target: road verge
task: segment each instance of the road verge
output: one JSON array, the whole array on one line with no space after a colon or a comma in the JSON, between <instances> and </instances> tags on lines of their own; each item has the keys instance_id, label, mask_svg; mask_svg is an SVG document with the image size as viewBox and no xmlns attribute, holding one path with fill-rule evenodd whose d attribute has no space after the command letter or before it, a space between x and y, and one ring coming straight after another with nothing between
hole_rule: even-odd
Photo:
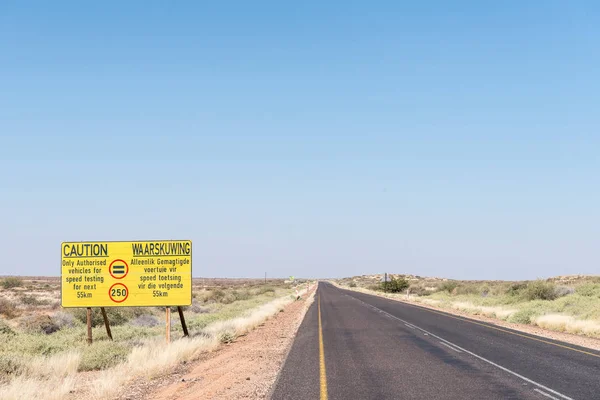
<instances>
[{"instance_id":1,"label":"road verge","mask_svg":"<svg viewBox=\"0 0 600 400\"><path fill-rule=\"evenodd\" d=\"M416 301L400 294L394 295L370 290L358 287L348 287L342 286L332 280L328 282L340 289L353 291L373 295L408 304L470 319L484 322L498 326L559 341L600 351L600 340L594 338L554 331L535 326L508 322L482 315L478 315L461 311L456 309L437 307L434 305Z\"/></svg>"}]
</instances>

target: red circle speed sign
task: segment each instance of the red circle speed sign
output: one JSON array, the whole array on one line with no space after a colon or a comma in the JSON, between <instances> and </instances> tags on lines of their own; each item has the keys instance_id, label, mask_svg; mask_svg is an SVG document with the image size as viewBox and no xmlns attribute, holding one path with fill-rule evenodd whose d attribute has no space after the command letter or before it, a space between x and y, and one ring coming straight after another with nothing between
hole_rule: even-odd
<instances>
[{"instance_id":1,"label":"red circle speed sign","mask_svg":"<svg viewBox=\"0 0 600 400\"><path fill-rule=\"evenodd\" d=\"M129 294L128 288L123 284L121 283L117 283L113 285L112 285L109 290L109 296L112 301L116 303L120 303L124 302L127 298Z\"/></svg>"}]
</instances>

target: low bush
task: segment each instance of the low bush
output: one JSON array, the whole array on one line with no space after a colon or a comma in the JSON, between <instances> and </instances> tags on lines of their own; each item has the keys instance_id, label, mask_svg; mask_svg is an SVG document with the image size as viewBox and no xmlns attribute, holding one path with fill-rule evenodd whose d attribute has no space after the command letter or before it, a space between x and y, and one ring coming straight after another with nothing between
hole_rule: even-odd
<instances>
[{"instance_id":1,"label":"low bush","mask_svg":"<svg viewBox=\"0 0 600 400\"><path fill-rule=\"evenodd\" d=\"M13 303L9 300L4 298L0 298L0 314L5 316L7 318L13 318L17 316L18 315L18 311L14 303Z\"/></svg>"},{"instance_id":2,"label":"low bush","mask_svg":"<svg viewBox=\"0 0 600 400\"><path fill-rule=\"evenodd\" d=\"M202 306L198 304L198 302L194 299L191 306L184 308L196 314L197 314L207 313L211 311L206 307L202 307Z\"/></svg>"},{"instance_id":3,"label":"low bush","mask_svg":"<svg viewBox=\"0 0 600 400\"><path fill-rule=\"evenodd\" d=\"M24 367L25 369L24 361L19 355L13 354L0 353L0 383L6 383L10 381L13 377L23 371Z\"/></svg>"},{"instance_id":4,"label":"low bush","mask_svg":"<svg viewBox=\"0 0 600 400\"><path fill-rule=\"evenodd\" d=\"M76 321L74 316L70 313L60 311L51 316L52 320L59 328L60 329L73 327L76 325Z\"/></svg>"},{"instance_id":5,"label":"low bush","mask_svg":"<svg viewBox=\"0 0 600 400\"><path fill-rule=\"evenodd\" d=\"M536 312L534 310L530 309L525 309L516 312L509 316L508 319L509 322L525 324L531 324L533 319L537 316Z\"/></svg>"},{"instance_id":6,"label":"low bush","mask_svg":"<svg viewBox=\"0 0 600 400\"><path fill-rule=\"evenodd\" d=\"M351 282L347 285L352 288L358 287L357 286L357 284L355 282Z\"/></svg>"},{"instance_id":7,"label":"low bush","mask_svg":"<svg viewBox=\"0 0 600 400\"><path fill-rule=\"evenodd\" d=\"M255 289L255 293L258 295L264 294L267 293L275 293L275 288L274 288L271 286L260 286L259 288Z\"/></svg>"},{"instance_id":8,"label":"low bush","mask_svg":"<svg viewBox=\"0 0 600 400\"><path fill-rule=\"evenodd\" d=\"M527 288L527 284L522 282L518 282L520 283L515 283L510 285L507 290L506 293L507 295L517 297L517 296L521 296L522 292Z\"/></svg>"},{"instance_id":9,"label":"low bush","mask_svg":"<svg viewBox=\"0 0 600 400\"><path fill-rule=\"evenodd\" d=\"M157 326L161 324L161 322L156 316L145 314L147 315L143 315L139 316L131 321L131 325L135 326L146 327L153 327Z\"/></svg>"},{"instance_id":10,"label":"low bush","mask_svg":"<svg viewBox=\"0 0 600 400\"><path fill-rule=\"evenodd\" d=\"M49 316L45 315L32 315L22 319L19 324L22 329L27 332L32 333L38 333L51 334L58 331L60 328Z\"/></svg>"},{"instance_id":11,"label":"low bush","mask_svg":"<svg viewBox=\"0 0 600 400\"><path fill-rule=\"evenodd\" d=\"M402 278L392 278L390 281L381 283L381 290L382 290L393 293L397 293L405 291L409 286L409 283L406 279Z\"/></svg>"},{"instance_id":12,"label":"low bush","mask_svg":"<svg viewBox=\"0 0 600 400\"><path fill-rule=\"evenodd\" d=\"M438 287L438 291L444 291L450 294L452 294L454 291L459 285L457 282L453 281L445 281Z\"/></svg>"},{"instance_id":13,"label":"low bush","mask_svg":"<svg viewBox=\"0 0 600 400\"><path fill-rule=\"evenodd\" d=\"M479 288L479 293L482 297L486 297L491 294L492 290L488 285L484 285L484 286Z\"/></svg>"},{"instance_id":14,"label":"low bush","mask_svg":"<svg viewBox=\"0 0 600 400\"><path fill-rule=\"evenodd\" d=\"M235 333L231 332L221 332L223 333L219 334L219 339L221 343L228 344L234 342L236 338Z\"/></svg>"},{"instance_id":15,"label":"low bush","mask_svg":"<svg viewBox=\"0 0 600 400\"><path fill-rule=\"evenodd\" d=\"M23 286L23 282L22 279L15 277L8 277L3 280L1 284L4 289L9 289Z\"/></svg>"},{"instance_id":16,"label":"low bush","mask_svg":"<svg viewBox=\"0 0 600 400\"><path fill-rule=\"evenodd\" d=\"M230 304L236 301L236 299L235 295L231 293L227 293L226 295L221 298L220 299L220 303L225 304Z\"/></svg>"},{"instance_id":17,"label":"low bush","mask_svg":"<svg viewBox=\"0 0 600 400\"><path fill-rule=\"evenodd\" d=\"M424 288L424 287L414 285L416 286L410 286L410 294L416 295L419 296L426 296L432 293Z\"/></svg>"},{"instance_id":18,"label":"low bush","mask_svg":"<svg viewBox=\"0 0 600 400\"><path fill-rule=\"evenodd\" d=\"M454 295L480 295L481 291L479 286L471 284L458 284L456 285L450 285L446 288L444 290ZM488 290L489 293L489 287Z\"/></svg>"},{"instance_id":19,"label":"low bush","mask_svg":"<svg viewBox=\"0 0 600 400\"><path fill-rule=\"evenodd\" d=\"M0 334L5 335L15 335L15 333L9 325L4 322L5 321L0 320Z\"/></svg>"},{"instance_id":20,"label":"low bush","mask_svg":"<svg viewBox=\"0 0 600 400\"><path fill-rule=\"evenodd\" d=\"M79 371L86 371L107 369L116 365L126 360L130 350L124 345L110 341L98 341L89 346L84 349L79 367Z\"/></svg>"},{"instance_id":21,"label":"low bush","mask_svg":"<svg viewBox=\"0 0 600 400\"><path fill-rule=\"evenodd\" d=\"M84 324L87 324L87 310L84 308L77 308L70 311L73 314L74 318ZM98 326L103 323L103 319L100 310L92 309L91 319L91 323L92 327Z\"/></svg>"},{"instance_id":22,"label":"low bush","mask_svg":"<svg viewBox=\"0 0 600 400\"><path fill-rule=\"evenodd\" d=\"M19 298L20 302L24 305L33 306L48 305L49 303L48 299L43 299L41 300L34 296L30 295L24 295Z\"/></svg>"},{"instance_id":23,"label":"low bush","mask_svg":"<svg viewBox=\"0 0 600 400\"><path fill-rule=\"evenodd\" d=\"M571 287L563 286L557 286L554 291L555 293L556 298L563 297L575 293L575 289Z\"/></svg>"},{"instance_id":24,"label":"low bush","mask_svg":"<svg viewBox=\"0 0 600 400\"><path fill-rule=\"evenodd\" d=\"M526 288L522 292L525 299L530 301L537 300L553 300L557 298L557 294L555 285L549 282L547 282L540 280L528 283Z\"/></svg>"},{"instance_id":25,"label":"low bush","mask_svg":"<svg viewBox=\"0 0 600 400\"><path fill-rule=\"evenodd\" d=\"M236 290L232 291L232 295L235 297L236 301L241 300L247 300L251 297L249 292L247 290L243 290L239 291Z\"/></svg>"},{"instance_id":26,"label":"low bush","mask_svg":"<svg viewBox=\"0 0 600 400\"><path fill-rule=\"evenodd\" d=\"M588 283L580 286L576 288L576 293L582 296L589 297L596 297L600 298L600 284Z\"/></svg>"},{"instance_id":27,"label":"low bush","mask_svg":"<svg viewBox=\"0 0 600 400\"><path fill-rule=\"evenodd\" d=\"M131 320L147 313L145 309L141 307L125 307L121 308L106 308L106 314L111 326L119 326L124 324ZM104 323L103 317L100 308L92 308L92 327L102 326ZM85 324L87 323L87 310L84 308L73 309L72 313L76 319Z\"/></svg>"}]
</instances>

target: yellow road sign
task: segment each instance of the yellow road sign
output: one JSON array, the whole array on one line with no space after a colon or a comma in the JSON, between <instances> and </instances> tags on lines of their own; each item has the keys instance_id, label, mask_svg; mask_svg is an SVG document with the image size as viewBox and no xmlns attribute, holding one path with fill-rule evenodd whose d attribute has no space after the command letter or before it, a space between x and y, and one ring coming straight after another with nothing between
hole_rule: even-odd
<instances>
[{"instance_id":1,"label":"yellow road sign","mask_svg":"<svg viewBox=\"0 0 600 400\"><path fill-rule=\"evenodd\" d=\"M63 307L159 306L182 306L191 304L192 296L192 242L184 240L180 241L167 240L163 241L100 242L62 242L61 247L61 298Z\"/></svg>"}]
</instances>

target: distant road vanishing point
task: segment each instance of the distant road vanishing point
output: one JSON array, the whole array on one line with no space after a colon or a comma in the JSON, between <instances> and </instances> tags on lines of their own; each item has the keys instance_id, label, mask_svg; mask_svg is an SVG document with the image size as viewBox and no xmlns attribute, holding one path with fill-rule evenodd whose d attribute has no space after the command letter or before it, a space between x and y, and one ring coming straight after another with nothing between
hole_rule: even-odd
<instances>
[{"instance_id":1,"label":"distant road vanishing point","mask_svg":"<svg viewBox=\"0 0 600 400\"><path fill-rule=\"evenodd\" d=\"M313 305L308 310L272 393L272 400L295 399L347 400L354 399L488 399L589 400L600 399L600 352L437 311L366 294L340 289L330 284L320 282Z\"/></svg>"}]
</instances>

